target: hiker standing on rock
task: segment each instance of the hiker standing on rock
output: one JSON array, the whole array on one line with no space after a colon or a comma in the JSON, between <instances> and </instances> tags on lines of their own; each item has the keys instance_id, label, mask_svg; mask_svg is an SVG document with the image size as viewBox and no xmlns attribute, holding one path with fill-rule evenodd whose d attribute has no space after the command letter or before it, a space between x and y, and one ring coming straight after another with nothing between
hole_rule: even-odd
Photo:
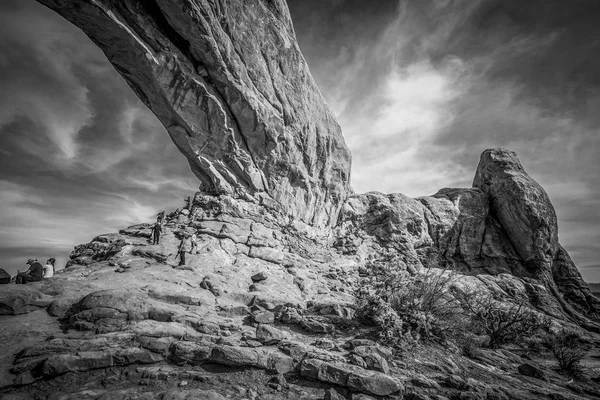
<instances>
[{"instance_id":1,"label":"hiker standing on rock","mask_svg":"<svg viewBox=\"0 0 600 400\"><path fill-rule=\"evenodd\" d=\"M164 210L160 212L157 215L157 223L158 221L161 225L165 217L165 212Z\"/></svg>"},{"instance_id":2,"label":"hiker standing on rock","mask_svg":"<svg viewBox=\"0 0 600 400\"><path fill-rule=\"evenodd\" d=\"M42 280L43 272L43 268L41 264L37 260L37 258L31 258L25 263L30 266L28 270L24 272L18 272L16 279L16 284L24 284L29 282L33 282Z\"/></svg>"},{"instance_id":3,"label":"hiker standing on rock","mask_svg":"<svg viewBox=\"0 0 600 400\"><path fill-rule=\"evenodd\" d=\"M56 261L55 258L49 258L46 263L43 267L43 278L49 278L53 277L55 270L54 266Z\"/></svg>"},{"instance_id":4,"label":"hiker standing on rock","mask_svg":"<svg viewBox=\"0 0 600 400\"><path fill-rule=\"evenodd\" d=\"M198 252L197 234L196 236L195 232L191 237L191 254L197 254Z\"/></svg>"},{"instance_id":5,"label":"hiker standing on rock","mask_svg":"<svg viewBox=\"0 0 600 400\"><path fill-rule=\"evenodd\" d=\"M152 229L152 233L153 243L155 245L159 244L160 236L162 232L162 226L161 221L158 217L157 222L153 225Z\"/></svg>"},{"instance_id":6,"label":"hiker standing on rock","mask_svg":"<svg viewBox=\"0 0 600 400\"><path fill-rule=\"evenodd\" d=\"M189 236L190 235L188 235L184 233L184 236L180 245L179 250L180 261L178 265L179 266L187 265L186 264L186 253L191 251L192 246L192 242Z\"/></svg>"}]
</instances>

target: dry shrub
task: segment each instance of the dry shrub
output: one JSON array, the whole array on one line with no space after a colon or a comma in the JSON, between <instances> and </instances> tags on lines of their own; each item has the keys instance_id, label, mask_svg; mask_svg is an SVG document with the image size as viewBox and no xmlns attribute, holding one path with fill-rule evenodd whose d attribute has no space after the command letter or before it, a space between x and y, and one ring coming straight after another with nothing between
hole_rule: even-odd
<instances>
[{"instance_id":1,"label":"dry shrub","mask_svg":"<svg viewBox=\"0 0 600 400\"><path fill-rule=\"evenodd\" d=\"M537 332L541 330L547 329L548 324L546 319L540 317L529 309L523 302L507 304L497 300L492 294L483 294L479 292L474 292L466 294L462 294L461 304L470 316L476 333L484 333L488 338L487 347L495 349L505 344L512 343L522 343L524 338L533 336Z\"/></svg>"},{"instance_id":2,"label":"dry shrub","mask_svg":"<svg viewBox=\"0 0 600 400\"><path fill-rule=\"evenodd\" d=\"M581 341L581 336L575 331L563 328L560 331L548 334L546 338L546 344L556 359L559 367L563 371L576 375L583 373L582 361L587 352L582 348Z\"/></svg>"},{"instance_id":3,"label":"dry shrub","mask_svg":"<svg viewBox=\"0 0 600 400\"><path fill-rule=\"evenodd\" d=\"M460 314L459 302L449 293L449 288L456 276L451 271L429 268L422 273L411 274L390 264L384 265L376 263L370 266L370 273L361 282L356 296L358 304L357 317L380 328L380 339L387 344L393 346L408 342L418 342L424 340L443 342L447 340Z\"/></svg>"}]
</instances>

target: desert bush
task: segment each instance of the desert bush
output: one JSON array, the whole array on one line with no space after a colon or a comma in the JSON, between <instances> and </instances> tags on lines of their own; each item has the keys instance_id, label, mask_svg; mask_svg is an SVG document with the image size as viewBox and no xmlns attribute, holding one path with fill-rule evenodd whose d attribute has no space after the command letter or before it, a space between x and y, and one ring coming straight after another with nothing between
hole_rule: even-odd
<instances>
[{"instance_id":1,"label":"desert bush","mask_svg":"<svg viewBox=\"0 0 600 400\"><path fill-rule=\"evenodd\" d=\"M548 334L545 341L546 346L548 347L556 359L559 367L563 371L576 375L581 373L583 370L581 363L587 352L582 348L580 335L575 331L563 328L561 330Z\"/></svg>"},{"instance_id":2,"label":"desert bush","mask_svg":"<svg viewBox=\"0 0 600 400\"><path fill-rule=\"evenodd\" d=\"M370 323L379 327L380 339L390 345L397 345L408 342L418 342L422 340L445 341L448 335L459 316L458 302L449 292L450 285L455 278L454 274L449 271L431 268L426 269L423 273L412 274L392 264L376 263L370 266L370 274L361 280L357 294L357 315L363 322Z\"/></svg>"},{"instance_id":3,"label":"desert bush","mask_svg":"<svg viewBox=\"0 0 600 400\"><path fill-rule=\"evenodd\" d=\"M504 344L513 343L521 343L524 338L533 336L538 331L547 328L547 323L545 319L540 317L530 310L523 302L507 304L498 300L491 294L483 294L479 292L473 292L466 294L462 294L461 299L462 306L467 312L472 320L475 333L484 333L488 338L487 347L495 349Z\"/></svg>"}]
</instances>

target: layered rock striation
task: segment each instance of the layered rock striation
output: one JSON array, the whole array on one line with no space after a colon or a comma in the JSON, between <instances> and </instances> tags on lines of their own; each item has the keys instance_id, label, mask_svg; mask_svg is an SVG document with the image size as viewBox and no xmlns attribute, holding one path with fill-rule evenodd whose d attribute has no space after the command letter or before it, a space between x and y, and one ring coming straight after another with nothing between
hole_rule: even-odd
<instances>
[{"instance_id":1,"label":"layered rock striation","mask_svg":"<svg viewBox=\"0 0 600 400\"><path fill-rule=\"evenodd\" d=\"M141 2L132 0L83 0L74 5L69 0L39 0L83 30L106 55L110 62L144 103L149 107L165 127L178 149L185 155L193 171L203 184L205 190L266 203L314 226L325 227L335 223L340 207L350 192L349 182L351 157L336 121L315 84L298 46L286 3L282 0L225 1L189 0L150 0Z\"/></svg>"}]
</instances>

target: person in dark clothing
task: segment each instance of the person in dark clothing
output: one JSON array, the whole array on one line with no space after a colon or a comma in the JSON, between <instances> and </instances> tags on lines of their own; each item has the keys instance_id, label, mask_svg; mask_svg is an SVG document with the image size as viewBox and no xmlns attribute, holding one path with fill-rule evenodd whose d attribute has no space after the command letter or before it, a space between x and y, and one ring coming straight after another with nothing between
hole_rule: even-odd
<instances>
[{"instance_id":1,"label":"person in dark clothing","mask_svg":"<svg viewBox=\"0 0 600 400\"><path fill-rule=\"evenodd\" d=\"M153 225L152 230L153 244L155 245L159 244L160 236L162 232L162 226L161 221L157 219L157 222Z\"/></svg>"},{"instance_id":2,"label":"person in dark clothing","mask_svg":"<svg viewBox=\"0 0 600 400\"><path fill-rule=\"evenodd\" d=\"M165 217L165 211L162 211L157 214L157 221L162 224L163 221Z\"/></svg>"},{"instance_id":3,"label":"person in dark clothing","mask_svg":"<svg viewBox=\"0 0 600 400\"><path fill-rule=\"evenodd\" d=\"M16 278L16 284L24 284L30 282L41 281L43 276L43 266L38 262L36 258L31 258L25 263L30 266L28 270L24 272L19 272Z\"/></svg>"}]
</instances>

